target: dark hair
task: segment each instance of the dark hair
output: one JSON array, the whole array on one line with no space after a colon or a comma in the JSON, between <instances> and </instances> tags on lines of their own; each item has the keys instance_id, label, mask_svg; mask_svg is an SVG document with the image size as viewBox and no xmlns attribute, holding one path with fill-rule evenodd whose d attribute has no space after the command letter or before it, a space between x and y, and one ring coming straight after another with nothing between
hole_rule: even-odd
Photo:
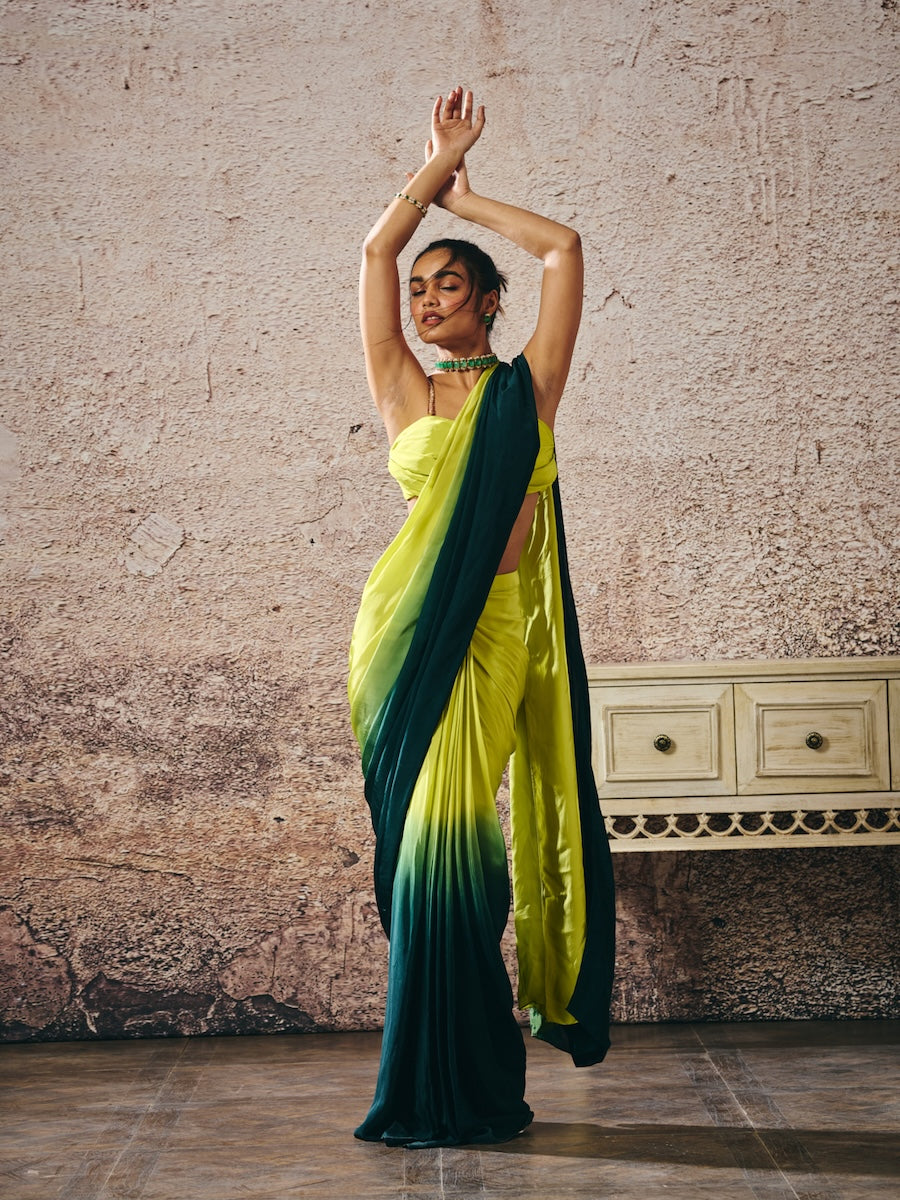
<instances>
[{"instance_id":1,"label":"dark hair","mask_svg":"<svg viewBox=\"0 0 900 1200\"><path fill-rule=\"evenodd\" d=\"M495 289L498 293L498 313L503 313L499 298L507 289L507 277L499 271L491 257L477 245L465 240L449 238L434 240L416 256L415 262L428 253L439 250L446 250L450 256L446 265L457 262L465 266L479 300Z\"/></svg>"}]
</instances>

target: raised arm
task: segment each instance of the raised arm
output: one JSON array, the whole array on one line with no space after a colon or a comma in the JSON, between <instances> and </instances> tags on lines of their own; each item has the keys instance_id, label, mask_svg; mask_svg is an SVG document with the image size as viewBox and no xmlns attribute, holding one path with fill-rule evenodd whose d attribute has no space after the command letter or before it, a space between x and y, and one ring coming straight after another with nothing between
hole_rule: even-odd
<instances>
[{"instance_id":1,"label":"raised arm","mask_svg":"<svg viewBox=\"0 0 900 1200\"><path fill-rule=\"evenodd\" d=\"M536 327L524 350L533 378L538 416L552 427L567 378L581 317L583 293L583 262L580 237L574 229L524 209L478 195L469 186L465 162L461 164L435 196L435 202L465 220L491 230L508 239L543 262L543 270L539 312Z\"/></svg>"},{"instance_id":2,"label":"raised arm","mask_svg":"<svg viewBox=\"0 0 900 1200\"><path fill-rule=\"evenodd\" d=\"M392 200L364 241L360 281L360 322L369 386L375 403L384 418L390 438L410 420L406 411L410 396L427 393L425 377L404 336L402 331L401 298L397 258L417 229L428 206L460 165L464 154L478 140L484 125L483 106L473 115L472 95L455 88L445 100L439 96L432 112L432 141L437 147L422 168L409 180L402 193Z\"/></svg>"}]
</instances>

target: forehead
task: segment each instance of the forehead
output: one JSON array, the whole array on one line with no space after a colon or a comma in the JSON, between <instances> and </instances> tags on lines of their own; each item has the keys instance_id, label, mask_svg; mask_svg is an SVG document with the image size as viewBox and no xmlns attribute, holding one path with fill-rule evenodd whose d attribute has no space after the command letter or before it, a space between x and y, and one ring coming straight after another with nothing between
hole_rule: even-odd
<instances>
[{"instance_id":1,"label":"forehead","mask_svg":"<svg viewBox=\"0 0 900 1200\"><path fill-rule=\"evenodd\" d=\"M424 253L413 263L410 279L428 279L441 272L447 270L459 275L464 280L468 280L468 273L464 264L453 259L452 255L445 249L438 249Z\"/></svg>"}]
</instances>

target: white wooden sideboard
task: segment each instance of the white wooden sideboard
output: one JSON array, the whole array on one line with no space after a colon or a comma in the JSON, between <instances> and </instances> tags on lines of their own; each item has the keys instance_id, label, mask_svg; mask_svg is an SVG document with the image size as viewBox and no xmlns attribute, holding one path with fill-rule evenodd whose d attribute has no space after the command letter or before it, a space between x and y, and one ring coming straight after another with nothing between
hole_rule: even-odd
<instances>
[{"instance_id":1,"label":"white wooden sideboard","mask_svg":"<svg viewBox=\"0 0 900 1200\"><path fill-rule=\"evenodd\" d=\"M594 767L612 852L900 844L900 658L875 658L651 663L588 667Z\"/></svg>"}]
</instances>

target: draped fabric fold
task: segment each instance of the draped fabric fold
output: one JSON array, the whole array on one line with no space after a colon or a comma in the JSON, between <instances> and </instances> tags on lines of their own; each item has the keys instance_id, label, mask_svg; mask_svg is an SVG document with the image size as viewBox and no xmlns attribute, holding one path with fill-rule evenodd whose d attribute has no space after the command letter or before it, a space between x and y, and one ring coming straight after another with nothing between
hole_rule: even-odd
<instances>
[{"instance_id":1,"label":"draped fabric fold","mask_svg":"<svg viewBox=\"0 0 900 1200\"><path fill-rule=\"evenodd\" d=\"M517 725L517 743L510 767L513 884L519 983L519 1006L530 1010L532 1033L569 1053L578 1067L602 1061L609 1046L609 1011L613 978L615 937L615 898L611 858L591 761L591 735L588 685L569 573L558 480L541 495L518 572L525 620L529 668Z\"/></svg>"},{"instance_id":2,"label":"draped fabric fold","mask_svg":"<svg viewBox=\"0 0 900 1200\"><path fill-rule=\"evenodd\" d=\"M373 1106L356 1136L414 1146L502 1140L520 1131L532 1117L524 1099L524 1051L499 946L510 900L506 852L493 799L511 751L512 853L521 1003L532 1010L532 1031L570 1052L577 1064L599 1061L606 1051L612 951L612 884L608 850L591 773L586 680L565 561L554 461L534 467L545 438L538 425L527 362L521 357L485 372L452 423L404 526L376 565L365 588L351 644L349 687L352 726L361 746L367 798L376 834L375 887L380 916L390 939L388 997L379 1081ZM538 511L518 573L495 575L514 522L528 490L539 490Z\"/></svg>"}]
</instances>

